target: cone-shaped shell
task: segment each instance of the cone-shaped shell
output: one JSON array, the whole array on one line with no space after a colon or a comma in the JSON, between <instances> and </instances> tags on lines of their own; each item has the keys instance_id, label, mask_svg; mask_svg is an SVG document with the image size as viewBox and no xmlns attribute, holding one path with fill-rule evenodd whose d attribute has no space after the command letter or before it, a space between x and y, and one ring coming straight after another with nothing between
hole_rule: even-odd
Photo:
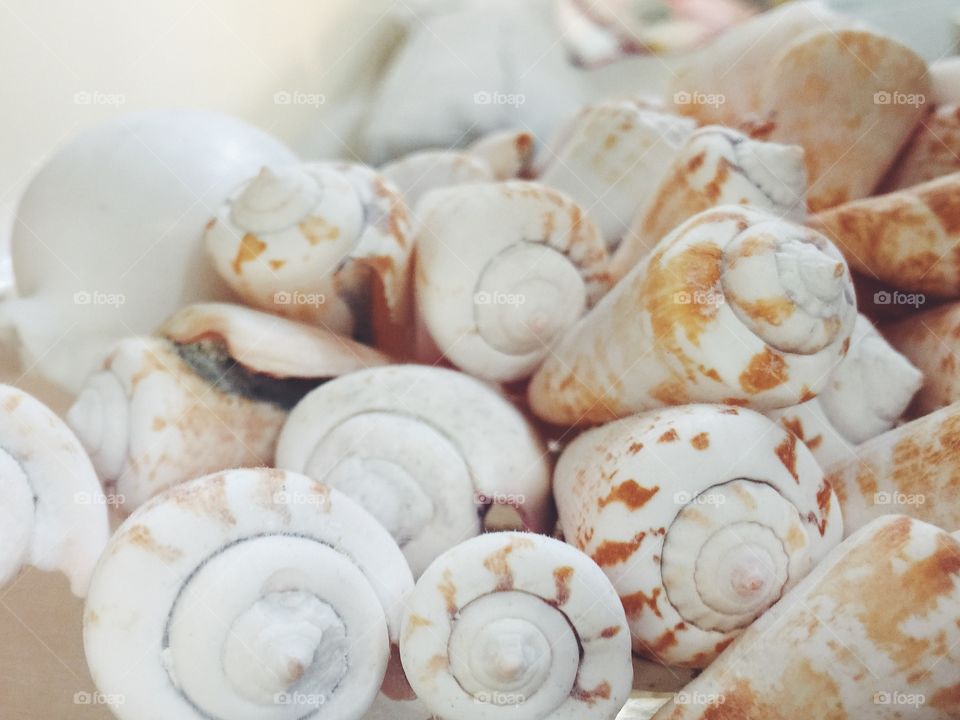
<instances>
[{"instance_id":1,"label":"cone-shaped shell","mask_svg":"<svg viewBox=\"0 0 960 720\"><path fill-rule=\"evenodd\" d=\"M626 609L632 635L634 652L667 665L706 666L738 634L800 580L842 538L839 504L810 452L798 439L758 413L734 407L691 405L627 418L584 433L564 450L554 476L554 490L562 528L567 540L591 556L611 579Z\"/></svg>"},{"instance_id":2,"label":"cone-shaped shell","mask_svg":"<svg viewBox=\"0 0 960 720\"><path fill-rule=\"evenodd\" d=\"M900 718L947 720L960 716L957 682L960 675L960 627L956 622L960 600L960 542L935 526L901 516L886 516L871 523L833 550L810 575L744 633L724 654L655 715L653 720L703 720L725 718L741 720L795 720L799 718L831 718L837 720L892 720Z\"/></svg>"},{"instance_id":3,"label":"cone-shaped shell","mask_svg":"<svg viewBox=\"0 0 960 720\"><path fill-rule=\"evenodd\" d=\"M624 704L631 689L630 641L623 610L610 583L590 559L567 544L538 534L493 533L470 539L441 555L420 579L406 604L401 637L401 658L412 687L439 720L491 720L517 718L522 720L611 719Z\"/></svg>"},{"instance_id":4,"label":"cone-shaped shell","mask_svg":"<svg viewBox=\"0 0 960 720\"><path fill-rule=\"evenodd\" d=\"M494 389L462 373L439 368L410 365L376 368L347 375L311 392L293 409L278 441L276 465L309 475L354 497L390 529L417 575L436 557L458 541L482 531L483 513L501 506L512 508L520 527L547 533L553 520L549 502L549 471L545 450L524 417Z\"/></svg>"},{"instance_id":5,"label":"cone-shaped shell","mask_svg":"<svg viewBox=\"0 0 960 720\"><path fill-rule=\"evenodd\" d=\"M722 402L764 409L793 405L811 398L825 386L832 370L846 352L856 316L850 275L839 252L820 234L748 207L724 206L694 216L663 239L646 258L623 278L557 345L532 379L529 389L530 404L537 415L556 424L601 422L655 407L693 402Z\"/></svg>"},{"instance_id":6,"label":"cone-shaped shell","mask_svg":"<svg viewBox=\"0 0 960 720\"><path fill-rule=\"evenodd\" d=\"M121 720L159 720L172 717L293 720L318 711L335 720L359 720L374 700L386 671L391 643L398 639L402 600L412 588L413 580L397 546L372 516L342 494L303 476L270 469L232 471L208 476L172 489L141 508L119 528L96 570L84 615L84 643L90 671L101 693L125 700L112 709Z\"/></svg>"}]
</instances>

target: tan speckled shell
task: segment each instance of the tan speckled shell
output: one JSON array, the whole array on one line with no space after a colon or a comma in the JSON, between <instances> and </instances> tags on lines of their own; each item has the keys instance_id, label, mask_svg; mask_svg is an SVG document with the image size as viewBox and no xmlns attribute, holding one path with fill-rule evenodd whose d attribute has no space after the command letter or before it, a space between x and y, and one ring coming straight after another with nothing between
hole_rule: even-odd
<instances>
[{"instance_id":1,"label":"tan speckled shell","mask_svg":"<svg viewBox=\"0 0 960 720\"><path fill-rule=\"evenodd\" d=\"M885 192L903 189L940 177L960 171L960 103L935 108L935 111L925 117L904 150L896 165L885 180L882 187Z\"/></svg>"}]
</instances>

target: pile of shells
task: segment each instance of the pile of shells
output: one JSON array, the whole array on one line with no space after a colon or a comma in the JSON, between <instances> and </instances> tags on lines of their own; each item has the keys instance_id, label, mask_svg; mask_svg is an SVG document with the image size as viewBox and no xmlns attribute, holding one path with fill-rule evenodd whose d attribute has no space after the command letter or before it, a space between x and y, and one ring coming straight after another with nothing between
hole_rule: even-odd
<instances>
[{"instance_id":1,"label":"pile of shells","mask_svg":"<svg viewBox=\"0 0 960 720\"><path fill-rule=\"evenodd\" d=\"M195 288L200 257L219 290L153 298L146 278L144 308L168 305L163 323L124 315L125 338L101 323L96 369L79 385L65 423L21 390L0 386L0 582L26 564L64 571L85 603L84 641L91 674L120 720L356 720L614 719L637 688L665 692L656 719L960 718L960 136L956 63L928 67L911 49L809 3L768 13L724 35L694 58L665 99L616 99L583 109L553 141L506 129L461 150L426 150L377 168L342 162L299 162L271 138L246 143L245 170L200 219L167 238L170 276ZM140 241L130 224L145 200L127 188L107 206L73 191L112 173L107 188L147 171L106 128L71 144L37 176L20 209L24 224L77 241L43 213L78 205L91 258ZM61 292L43 279L45 255L21 235L13 253L23 296L3 309L25 336L50 337L64 318ZM222 173L213 156L159 151L191 183ZM161 114L137 120L163 143L163 124L183 125L191 116ZM176 202L166 197L143 222L177 221ZM78 502L106 493L118 499L114 533L103 502ZM223 122L205 118L199 132L224 134ZM230 125L239 140L255 131Z\"/></svg>"}]
</instances>

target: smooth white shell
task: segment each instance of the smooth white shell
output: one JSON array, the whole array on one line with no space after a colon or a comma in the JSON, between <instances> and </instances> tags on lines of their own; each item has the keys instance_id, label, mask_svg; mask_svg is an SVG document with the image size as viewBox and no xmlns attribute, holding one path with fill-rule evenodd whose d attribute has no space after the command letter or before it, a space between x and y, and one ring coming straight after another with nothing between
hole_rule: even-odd
<instances>
[{"instance_id":1,"label":"smooth white shell","mask_svg":"<svg viewBox=\"0 0 960 720\"><path fill-rule=\"evenodd\" d=\"M374 700L386 668L391 644L398 638L402 600L412 587L412 578L395 543L370 515L337 491L293 473L265 469L230 471L181 485L141 508L118 529L97 569L85 609L84 640L88 663L100 692L125 699L112 709L123 720L159 720L173 717L293 720L322 706L323 716L338 720L359 719Z\"/></svg>"},{"instance_id":2,"label":"smooth white shell","mask_svg":"<svg viewBox=\"0 0 960 720\"><path fill-rule=\"evenodd\" d=\"M19 205L12 243L14 272L21 299L4 303L0 312L14 326L20 339L23 362L64 387L75 391L105 355L112 342L131 333L149 333L167 316L189 302L226 297L226 290L206 263L200 241L206 221L237 184L266 163L294 163L294 155L281 143L260 130L231 117L190 110L160 110L124 116L80 135L55 153L30 184Z\"/></svg>"}]
</instances>

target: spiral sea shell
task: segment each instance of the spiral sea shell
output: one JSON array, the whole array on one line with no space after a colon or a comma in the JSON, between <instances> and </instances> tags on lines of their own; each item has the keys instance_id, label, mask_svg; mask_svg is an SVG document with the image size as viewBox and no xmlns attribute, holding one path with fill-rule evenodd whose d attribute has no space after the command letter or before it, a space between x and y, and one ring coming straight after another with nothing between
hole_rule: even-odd
<instances>
[{"instance_id":1,"label":"spiral sea shell","mask_svg":"<svg viewBox=\"0 0 960 720\"><path fill-rule=\"evenodd\" d=\"M439 720L492 720L512 718L519 720L612 719L626 700L631 688L630 642L624 612L612 587L597 566L579 551L547 536L518 533L493 533L473 538L447 551L429 566L406 603L400 646L403 665L413 689Z\"/></svg>"},{"instance_id":2,"label":"spiral sea shell","mask_svg":"<svg viewBox=\"0 0 960 720\"><path fill-rule=\"evenodd\" d=\"M187 307L170 318L156 337L131 337L117 344L100 371L89 379L68 414L68 421L90 455L102 480L113 488L120 503L129 512L163 489L203 474L239 466L271 465L278 434L288 411L304 394L328 379L360 368L387 363L386 357L368 347L318 329L244 307L221 304L202 304Z\"/></svg>"},{"instance_id":3,"label":"spiral sea shell","mask_svg":"<svg viewBox=\"0 0 960 720\"><path fill-rule=\"evenodd\" d=\"M278 441L277 466L306 474L352 496L381 522L398 541L416 576L438 555L456 543L480 532L486 523L547 532L551 525L549 474L546 453L529 424L508 401L491 388L463 374L446 369L411 365L376 368L343 376L308 394L292 411Z\"/></svg>"},{"instance_id":4,"label":"spiral sea shell","mask_svg":"<svg viewBox=\"0 0 960 720\"><path fill-rule=\"evenodd\" d=\"M720 402L769 409L797 404L816 395L826 385L831 370L845 354L856 316L851 278L841 255L821 234L754 209L738 206L722 206L696 215L670 234L559 341L531 381L529 395L533 410L544 419L559 424L601 422L659 406L697 402Z\"/></svg>"},{"instance_id":5,"label":"spiral sea shell","mask_svg":"<svg viewBox=\"0 0 960 720\"><path fill-rule=\"evenodd\" d=\"M370 307L372 282L376 279L391 320L398 323L406 316L408 263L411 251L408 211L399 192L378 174L362 166L337 163L316 163L266 168L238 189L210 223L204 236L207 250L218 272L244 301L266 311L318 324L338 333L376 334L375 307Z\"/></svg>"},{"instance_id":6,"label":"spiral sea shell","mask_svg":"<svg viewBox=\"0 0 960 720\"><path fill-rule=\"evenodd\" d=\"M101 490L93 467L76 437L50 409L28 394L11 386L0 385L0 538L0 588L12 578L24 564L31 564L43 570L63 572L69 579L73 593L81 597L85 594L93 568L108 539L107 501Z\"/></svg>"},{"instance_id":7,"label":"spiral sea shell","mask_svg":"<svg viewBox=\"0 0 960 720\"><path fill-rule=\"evenodd\" d=\"M734 130L718 126L707 126L693 133L679 151L650 201L638 215L613 257L611 271L615 279L622 277L665 236L679 224L701 211L724 204L748 205L795 222L804 222L806 214L805 200L806 182L802 149L797 146L755 141Z\"/></svg>"},{"instance_id":8,"label":"spiral sea shell","mask_svg":"<svg viewBox=\"0 0 960 720\"><path fill-rule=\"evenodd\" d=\"M620 595L630 624L634 652L669 665L704 667L737 635L793 587L842 538L840 507L813 456L794 436L753 411L733 407L692 405L624 419L581 434L562 454L555 473L554 490L562 528L567 540L591 556L605 571Z\"/></svg>"},{"instance_id":9,"label":"spiral sea shell","mask_svg":"<svg viewBox=\"0 0 960 720\"><path fill-rule=\"evenodd\" d=\"M231 471L180 485L143 506L118 529L97 568L83 617L85 650L91 674L102 693L125 698L113 709L121 720L201 719L244 720L294 720L318 713L332 720L359 720L377 695L389 660L391 643L397 641L402 599L413 587L412 577L396 544L369 514L339 492L297 474L265 469Z\"/></svg>"},{"instance_id":10,"label":"spiral sea shell","mask_svg":"<svg viewBox=\"0 0 960 720\"><path fill-rule=\"evenodd\" d=\"M607 289L607 253L597 230L578 204L563 194L533 182L515 181L448 188L431 193L418 210L416 290L419 313L433 341L452 363L472 374L489 380L506 381L526 377L542 360L556 339L586 311Z\"/></svg>"},{"instance_id":11,"label":"spiral sea shell","mask_svg":"<svg viewBox=\"0 0 960 720\"><path fill-rule=\"evenodd\" d=\"M887 516L877 519L835 548L803 581L757 621L724 654L655 715L653 720L715 720L723 717L744 720L793 720L799 718L835 718L839 720L949 720L960 716L957 682L960 675L960 626L956 623L960 604L960 541L934 526L902 516Z\"/></svg>"}]
</instances>

